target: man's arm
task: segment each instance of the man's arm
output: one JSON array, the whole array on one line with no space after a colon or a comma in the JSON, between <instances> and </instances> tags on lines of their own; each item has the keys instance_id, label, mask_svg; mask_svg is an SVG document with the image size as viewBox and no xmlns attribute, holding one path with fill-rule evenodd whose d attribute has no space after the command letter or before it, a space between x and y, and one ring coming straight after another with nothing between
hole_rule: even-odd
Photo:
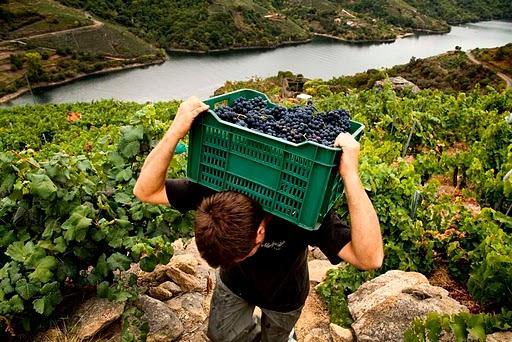
<instances>
[{"instance_id":1,"label":"man's arm","mask_svg":"<svg viewBox=\"0 0 512 342\"><path fill-rule=\"evenodd\" d=\"M162 139L149 154L145 161L140 174L133 191L134 195L140 200L144 202L156 204L169 204L165 188L165 184L168 168L173 156L177 144L190 130L193 120L202 112L209 108L196 97L192 97L181 104L173 121L170 127Z\"/></svg>"},{"instance_id":2,"label":"man's arm","mask_svg":"<svg viewBox=\"0 0 512 342\"><path fill-rule=\"evenodd\" d=\"M345 245L338 254L340 258L360 269L366 270L375 269L381 267L384 258L383 245L379 221L376 213L370 200L363 187L359 177L358 170L359 153L360 147L358 142L348 133L342 133L336 138L335 145L343 149L339 170L345 187L351 224L351 242Z\"/></svg>"}]
</instances>

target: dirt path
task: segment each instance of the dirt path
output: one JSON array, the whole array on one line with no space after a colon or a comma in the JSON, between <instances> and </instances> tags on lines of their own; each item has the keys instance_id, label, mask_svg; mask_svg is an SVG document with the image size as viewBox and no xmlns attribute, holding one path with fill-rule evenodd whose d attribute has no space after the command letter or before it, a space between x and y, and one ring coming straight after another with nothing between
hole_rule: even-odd
<instances>
[{"instance_id":1,"label":"dirt path","mask_svg":"<svg viewBox=\"0 0 512 342\"><path fill-rule=\"evenodd\" d=\"M87 31L97 29L103 27L104 23L93 18L89 19L94 22L93 24L86 26L63 30L34 35L30 36L22 37L15 39L6 41L6 42L26 44L23 40L29 39L40 38L59 35L72 32L75 33Z\"/></svg>"},{"instance_id":2,"label":"dirt path","mask_svg":"<svg viewBox=\"0 0 512 342\"><path fill-rule=\"evenodd\" d=\"M507 75L503 74L503 73L498 71L497 69L490 65L486 63L479 61L469 50L465 52L469 60L476 64L481 65L482 65L486 68L489 69L497 74L497 76L504 80L506 82L506 86L510 88L511 86L512 88L512 78Z\"/></svg>"}]
</instances>

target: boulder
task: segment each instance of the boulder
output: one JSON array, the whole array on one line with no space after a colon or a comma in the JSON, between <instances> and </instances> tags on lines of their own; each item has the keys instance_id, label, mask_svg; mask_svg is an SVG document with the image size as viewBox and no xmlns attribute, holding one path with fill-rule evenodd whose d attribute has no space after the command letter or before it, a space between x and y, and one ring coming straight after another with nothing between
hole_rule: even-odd
<instances>
[{"instance_id":1,"label":"boulder","mask_svg":"<svg viewBox=\"0 0 512 342\"><path fill-rule=\"evenodd\" d=\"M325 277L328 270L333 269L339 267L335 265L333 265L327 260L315 259L308 262L309 274L309 280L312 282L319 283L323 281Z\"/></svg>"},{"instance_id":2,"label":"boulder","mask_svg":"<svg viewBox=\"0 0 512 342\"><path fill-rule=\"evenodd\" d=\"M354 320L353 327L357 341L403 341L403 334L415 318L424 318L428 313L433 311L443 314L453 314L461 312L468 312L467 308L448 296L448 292L442 288L430 285L426 277L419 273L398 271L390 271L364 284L355 292L348 297L349 310Z\"/></svg>"},{"instance_id":3,"label":"boulder","mask_svg":"<svg viewBox=\"0 0 512 342\"><path fill-rule=\"evenodd\" d=\"M198 293L185 293L182 295L170 300L165 303L171 310L177 314L181 322L183 323L185 331L190 331L199 326L204 322L208 316L207 305L205 305L206 297Z\"/></svg>"},{"instance_id":4,"label":"boulder","mask_svg":"<svg viewBox=\"0 0 512 342\"><path fill-rule=\"evenodd\" d=\"M165 303L145 295L139 297L139 305L144 314L142 318L148 322L149 326L148 342L162 342L175 341L183 334L184 330L183 325L175 312L168 307Z\"/></svg>"},{"instance_id":5,"label":"boulder","mask_svg":"<svg viewBox=\"0 0 512 342\"><path fill-rule=\"evenodd\" d=\"M349 329L343 328L331 322L330 327L330 331L333 342L353 342L353 335L351 330Z\"/></svg>"},{"instance_id":6,"label":"boulder","mask_svg":"<svg viewBox=\"0 0 512 342\"><path fill-rule=\"evenodd\" d=\"M317 328L313 329L305 336L304 341L305 342L328 342L332 341L331 338L329 331L323 328Z\"/></svg>"},{"instance_id":7,"label":"boulder","mask_svg":"<svg viewBox=\"0 0 512 342\"><path fill-rule=\"evenodd\" d=\"M73 321L75 321L74 335L80 340L88 339L93 337L102 330L121 317L124 311L125 303L113 302L103 298L94 297L81 304L77 311L75 312Z\"/></svg>"},{"instance_id":8,"label":"boulder","mask_svg":"<svg viewBox=\"0 0 512 342\"><path fill-rule=\"evenodd\" d=\"M406 89L406 88L410 88L413 93L420 91L420 88L412 82L400 76L396 77L390 77L384 80L380 80L376 82L375 81L375 86L382 89L384 85L386 82L390 82L392 86L393 89L396 90L400 91Z\"/></svg>"},{"instance_id":9,"label":"boulder","mask_svg":"<svg viewBox=\"0 0 512 342\"><path fill-rule=\"evenodd\" d=\"M507 331L509 332L499 332L487 335L487 337L486 341L489 342L508 342L512 341L512 331Z\"/></svg>"}]
</instances>

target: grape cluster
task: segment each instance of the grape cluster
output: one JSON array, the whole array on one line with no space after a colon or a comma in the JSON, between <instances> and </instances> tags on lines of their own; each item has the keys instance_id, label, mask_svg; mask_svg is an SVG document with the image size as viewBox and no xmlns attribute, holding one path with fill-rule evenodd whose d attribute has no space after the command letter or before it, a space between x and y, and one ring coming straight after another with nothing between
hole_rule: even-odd
<instances>
[{"instance_id":1,"label":"grape cluster","mask_svg":"<svg viewBox=\"0 0 512 342\"><path fill-rule=\"evenodd\" d=\"M242 97L235 100L231 106L223 106L215 109L216 114L223 120L244 127L295 143L299 143L307 140L319 143L323 145L332 147L335 139L339 133L348 132L350 127L350 114L345 110L340 109L327 112L319 112L311 105L288 108L278 106L267 109L265 99L258 97L249 100Z\"/></svg>"}]
</instances>

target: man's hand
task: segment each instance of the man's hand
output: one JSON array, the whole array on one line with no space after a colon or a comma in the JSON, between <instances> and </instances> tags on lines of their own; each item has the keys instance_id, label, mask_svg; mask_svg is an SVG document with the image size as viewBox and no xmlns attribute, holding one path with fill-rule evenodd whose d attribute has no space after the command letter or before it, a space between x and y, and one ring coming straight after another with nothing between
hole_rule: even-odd
<instances>
[{"instance_id":1,"label":"man's hand","mask_svg":"<svg viewBox=\"0 0 512 342\"><path fill-rule=\"evenodd\" d=\"M343 151L340 162L339 169L340 174L342 178L358 174L358 167L359 157L360 145L348 132L339 134L334 143L334 147L341 147Z\"/></svg>"},{"instance_id":2,"label":"man's hand","mask_svg":"<svg viewBox=\"0 0 512 342\"><path fill-rule=\"evenodd\" d=\"M176 135L181 139L188 133L195 118L201 113L207 110L209 106L200 101L197 97L193 96L186 100L187 101L182 102L172 123L169 131Z\"/></svg>"}]
</instances>

